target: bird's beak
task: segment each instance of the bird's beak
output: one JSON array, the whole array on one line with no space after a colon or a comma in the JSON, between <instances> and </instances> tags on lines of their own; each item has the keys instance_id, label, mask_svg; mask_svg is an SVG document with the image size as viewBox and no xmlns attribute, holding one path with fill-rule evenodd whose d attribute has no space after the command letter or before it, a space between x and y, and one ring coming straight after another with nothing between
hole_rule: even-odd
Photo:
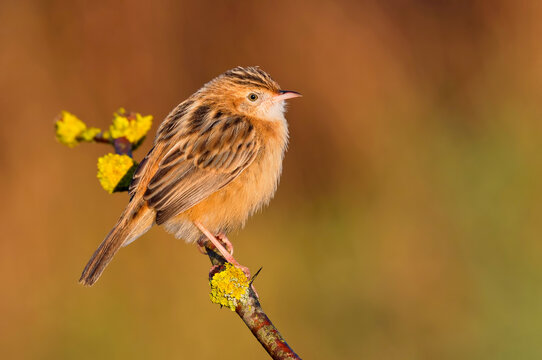
<instances>
[{"instance_id":1,"label":"bird's beak","mask_svg":"<svg viewBox=\"0 0 542 360\"><path fill-rule=\"evenodd\" d=\"M273 97L273 101L277 102L293 98L299 97L303 96L298 92L294 91L283 90L279 90L278 94Z\"/></svg>"}]
</instances>

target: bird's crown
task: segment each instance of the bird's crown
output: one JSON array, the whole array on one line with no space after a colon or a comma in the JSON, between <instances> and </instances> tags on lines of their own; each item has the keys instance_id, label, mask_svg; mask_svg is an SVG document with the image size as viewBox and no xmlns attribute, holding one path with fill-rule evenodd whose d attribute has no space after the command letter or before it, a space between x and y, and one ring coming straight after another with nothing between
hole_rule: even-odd
<instances>
[{"instance_id":1,"label":"bird's crown","mask_svg":"<svg viewBox=\"0 0 542 360\"><path fill-rule=\"evenodd\" d=\"M257 66L245 67L239 66L227 71L213 80L211 83L218 83L227 84L236 87L242 86L243 87L262 88L276 93L276 92L280 91L280 87L278 83L272 79L270 75L258 67Z\"/></svg>"}]
</instances>

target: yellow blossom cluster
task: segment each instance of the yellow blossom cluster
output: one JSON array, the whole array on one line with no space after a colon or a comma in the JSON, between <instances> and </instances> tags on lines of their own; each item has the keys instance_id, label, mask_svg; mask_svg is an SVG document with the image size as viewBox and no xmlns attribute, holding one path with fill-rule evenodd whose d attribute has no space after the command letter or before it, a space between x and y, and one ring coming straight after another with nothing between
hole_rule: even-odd
<instances>
[{"instance_id":1,"label":"yellow blossom cluster","mask_svg":"<svg viewBox=\"0 0 542 360\"><path fill-rule=\"evenodd\" d=\"M136 165L132 158L126 155L120 155L111 153L103 156L98 159L98 165L97 163L98 170L97 177L102 187L109 193L113 193L115 190L124 189L129 186L134 170L135 172Z\"/></svg>"},{"instance_id":2,"label":"yellow blossom cluster","mask_svg":"<svg viewBox=\"0 0 542 360\"><path fill-rule=\"evenodd\" d=\"M125 137L133 144L137 144L147 133L151 129L153 116L151 115L143 116L138 113L128 113L121 107L114 115L113 122L108 131L104 133L104 138L110 138L117 139L115 138Z\"/></svg>"},{"instance_id":3,"label":"yellow blossom cluster","mask_svg":"<svg viewBox=\"0 0 542 360\"><path fill-rule=\"evenodd\" d=\"M127 112L121 107L115 114L108 131L102 132L99 128L89 127L73 114L63 110L55 124L56 136L59 142L70 147L74 147L82 142L94 142L92 141L106 142L112 144L114 139L125 138L131 143L131 150L136 149L141 143L143 139L152 126L152 115L143 116L138 113ZM130 156L124 155L108 154L98 159L98 172L97 176L101 185L106 191L110 193L127 190L137 165Z\"/></svg>"},{"instance_id":4,"label":"yellow blossom cluster","mask_svg":"<svg viewBox=\"0 0 542 360\"><path fill-rule=\"evenodd\" d=\"M229 263L226 263L224 269L213 276L210 282L211 288L210 298L212 302L228 307L234 312L239 303L245 303L248 299L248 295L249 281L243 271Z\"/></svg>"},{"instance_id":5,"label":"yellow blossom cluster","mask_svg":"<svg viewBox=\"0 0 542 360\"><path fill-rule=\"evenodd\" d=\"M62 111L60 117L55 123L56 131L56 136L59 142L70 147L74 147L84 141L89 142L93 141L94 137L102 131L95 127L87 128L86 124L74 115L66 111Z\"/></svg>"}]
</instances>

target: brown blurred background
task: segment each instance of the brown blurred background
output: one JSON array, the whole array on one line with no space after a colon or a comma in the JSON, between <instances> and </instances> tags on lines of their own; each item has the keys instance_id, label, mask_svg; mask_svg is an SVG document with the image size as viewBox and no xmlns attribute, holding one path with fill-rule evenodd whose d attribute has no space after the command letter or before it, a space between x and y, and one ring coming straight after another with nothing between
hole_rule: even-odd
<instances>
[{"instance_id":1,"label":"brown blurred background","mask_svg":"<svg viewBox=\"0 0 542 360\"><path fill-rule=\"evenodd\" d=\"M304 97L289 104L291 141L280 188L270 207L250 221L244 230L232 235L238 259L253 269L264 268L256 283L265 309L297 352L305 359L542 359L542 243L540 235L542 208L542 21L542 5L536 1L290 1L230 2L128 1L120 2L3 0L0 4L0 156L2 193L0 259L0 357L6 359L212 359L266 359L266 354L234 313L210 303L208 296L208 260L192 247L156 228L120 253L95 288L82 288L77 282L81 269L127 203L127 194L107 195L95 178L97 157L111 150L105 146L84 144L71 150L54 141L53 118L64 108L94 126L107 127L118 106L155 116L152 135L163 117L177 104L217 74L238 65L260 65L285 88L302 92ZM141 159L152 143L148 139L134 157Z\"/></svg>"}]
</instances>

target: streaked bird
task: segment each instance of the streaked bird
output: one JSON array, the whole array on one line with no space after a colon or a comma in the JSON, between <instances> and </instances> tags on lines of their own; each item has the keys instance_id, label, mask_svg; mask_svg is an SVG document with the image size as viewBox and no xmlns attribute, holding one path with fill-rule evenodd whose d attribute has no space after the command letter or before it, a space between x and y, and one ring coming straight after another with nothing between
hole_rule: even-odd
<instances>
[{"instance_id":1,"label":"streaked bird","mask_svg":"<svg viewBox=\"0 0 542 360\"><path fill-rule=\"evenodd\" d=\"M232 248L226 236L229 231L242 227L249 216L268 203L276 191L282 168L282 163L288 140L288 129L285 117L285 100L300 96L298 92L281 90L278 84L265 72L257 67L237 67L215 78L175 108L166 118L160 126L152 148L140 164L133 178L130 188L130 201L116 224L95 252L83 271L79 282L85 285L93 285L120 248L129 244L149 230L154 224L161 225L169 232L188 242L201 242L206 238L213 242L229 262L236 263L230 252L221 245Z\"/></svg>"}]
</instances>

